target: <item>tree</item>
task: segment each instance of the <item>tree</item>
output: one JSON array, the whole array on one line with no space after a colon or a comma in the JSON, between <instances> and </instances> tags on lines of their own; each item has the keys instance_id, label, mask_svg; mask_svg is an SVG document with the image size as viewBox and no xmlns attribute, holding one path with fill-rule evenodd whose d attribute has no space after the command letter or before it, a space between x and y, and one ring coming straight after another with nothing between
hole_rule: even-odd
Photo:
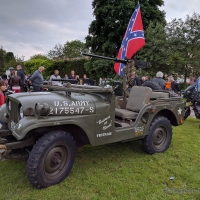
<instances>
[{"instance_id":1,"label":"tree","mask_svg":"<svg viewBox=\"0 0 200 200\"><path fill-rule=\"evenodd\" d=\"M20 56L14 56L14 53L12 52L5 52L7 51L2 48L4 47L1 47L0 50L0 73L5 73L5 72L9 67L13 67L14 69L17 65L21 64L23 68L24 66L24 56L18 57Z\"/></svg>"},{"instance_id":2,"label":"tree","mask_svg":"<svg viewBox=\"0 0 200 200\"><path fill-rule=\"evenodd\" d=\"M13 56L15 55L11 52L7 52L6 55L6 59L5 68L8 69L10 67L16 68L17 65L21 65L24 69L24 56L21 56L21 57L17 55L18 56Z\"/></svg>"},{"instance_id":3,"label":"tree","mask_svg":"<svg viewBox=\"0 0 200 200\"><path fill-rule=\"evenodd\" d=\"M7 52L6 55L6 61L7 63L13 60L15 60L15 58L13 52Z\"/></svg>"},{"instance_id":4,"label":"tree","mask_svg":"<svg viewBox=\"0 0 200 200\"><path fill-rule=\"evenodd\" d=\"M89 28L89 32L86 38L86 46L91 49L91 52L94 53L107 56L114 57L117 55L123 37L130 18L136 6L137 1L127 0L93 0L92 6L94 10L93 14L94 14L96 19L91 23ZM159 10L158 6L163 5L163 0L140 0L144 29L146 29L151 21L155 23L159 21L162 25L166 23L165 18L165 13ZM106 70L104 76L108 73L110 73L110 69L113 68L113 64L108 61L110 67ZM90 67L96 68L96 73L99 72L98 68L98 64L99 63L95 62L95 66L93 65ZM100 60L99 65L101 67ZM114 76L114 72L112 69L113 74Z\"/></svg>"},{"instance_id":5,"label":"tree","mask_svg":"<svg viewBox=\"0 0 200 200\"><path fill-rule=\"evenodd\" d=\"M58 44L55 45L52 50L51 50L47 53L47 57L51 58L52 59L57 59L65 57L64 56L64 49L63 45L62 45L58 43Z\"/></svg>"},{"instance_id":6,"label":"tree","mask_svg":"<svg viewBox=\"0 0 200 200\"><path fill-rule=\"evenodd\" d=\"M172 67L168 64L168 51L169 43L167 39L167 35L165 29L165 28L162 24L158 23L154 24L155 23L151 22L145 32L145 38L146 42L145 46L135 55L136 60L138 58L144 60L145 60L151 63L151 67L149 70L141 71L144 75L147 71L147 74L152 77L155 76L155 75L157 71L161 71L166 74L170 74L169 73Z\"/></svg>"},{"instance_id":7,"label":"tree","mask_svg":"<svg viewBox=\"0 0 200 200\"><path fill-rule=\"evenodd\" d=\"M51 75L49 74L53 74L53 67L54 61L51 59L49 59L45 57L42 57L38 56L40 57L35 56L35 58L33 58L25 62L26 73L30 73L31 74L41 66L44 66L45 68L44 72L43 73L44 78L47 78Z\"/></svg>"},{"instance_id":8,"label":"tree","mask_svg":"<svg viewBox=\"0 0 200 200\"><path fill-rule=\"evenodd\" d=\"M0 71L2 74L5 70L6 55L6 52L2 46L0 48Z\"/></svg>"},{"instance_id":9,"label":"tree","mask_svg":"<svg viewBox=\"0 0 200 200\"><path fill-rule=\"evenodd\" d=\"M64 45L64 53L67 58L73 58L82 57L82 52L88 52L88 50L85 45L84 43L79 40L74 40L70 42L68 40Z\"/></svg>"},{"instance_id":10,"label":"tree","mask_svg":"<svg viewBox=\"0 0 200 200\"><path fill-rule=\"evenodd\" d=\"M199 52L200 48L200 15L194 12L191 16L187 15L185 19L186 20L180 19L175 19L168 23L166 27L167 39L169 43L168 58L168 63L174 70L177 74L186 76L185 77L185 79L195 73L198 74L200 73L200 65L199 67L200 60L200 56Z\"/></svg>"},{"instance_id":11,"label":"tree","mask_svg":"<svg viewBox=\"0 0 200 200\"><path fill-rule=\"evenodd\" d=\"M48 59L48 57L44 55L40 54L36 54L32 56L31 56L29 60L38 59Z\"/></svg>"}]
</instances>

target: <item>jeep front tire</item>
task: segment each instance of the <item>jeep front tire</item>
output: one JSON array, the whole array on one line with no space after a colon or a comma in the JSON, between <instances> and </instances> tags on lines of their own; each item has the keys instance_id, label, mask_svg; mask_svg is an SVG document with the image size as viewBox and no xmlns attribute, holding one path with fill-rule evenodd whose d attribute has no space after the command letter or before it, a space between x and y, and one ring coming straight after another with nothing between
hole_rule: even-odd
<instances>
[{"instance_id":1,"label":"jeep front tire","mask_svg":"<svg viewBox=\"0 0 200 200\"><path fill-rule=\"evenodd\" d=\"M169 146L171 142L172 136L172 127L168 119L162 116L159 116L155 118L151 123L148 135L142 140L142 144L145 152L149 154L151 154L163 152L168 149Z\"/></svg>"},{"instance_id":2,"label":"jeep front tire","mask_svg":"<svg viewBox=\"0 0 200 200\"><path fill-rule=\"evenodd\" d=\"M75 144L73 139L70 134L63 131L57 131L52 131L46 134L39 139L33 147L32 151L30 153L29 158L27 162L27 172L28 178L30 182L34 187L39 188L45 188L58 183L62 181L69 173L71 169L75 159Z\"/></svg>"}]
</instances>

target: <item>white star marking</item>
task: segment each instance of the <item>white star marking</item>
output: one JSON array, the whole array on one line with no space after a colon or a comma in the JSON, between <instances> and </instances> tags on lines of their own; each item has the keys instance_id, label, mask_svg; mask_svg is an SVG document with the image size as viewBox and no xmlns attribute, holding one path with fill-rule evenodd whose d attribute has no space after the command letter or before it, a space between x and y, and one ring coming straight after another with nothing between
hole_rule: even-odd
<instances>
[{"instance_id":1,"label":"white star marking","mask_svg":"<svg viewBox=\"0 0 200 200\"><path fill-rule=\"evenodd\" d=\"M132 28L129 28L129 32L131 29Z\"/></svg>"},{"instance_id":2,"label":"white star marking","mask_svg":"<svg viewBox=\"0 0 200 200\"><path fill-rule=\"evenodd\" d=\"M176 111L178 111L178 115L181 115L182 111L182 109L180 108Z\"/></svg>"},{"instance_id":3,"label":"white star marking","mask_svg":"<svg viewBox=\"0 0 200 200\"><path fill-rule=\"evenodd\" d=\"M134 35L135 36L137 36L136 32Z\"/></svg>"},{"instance_id":4,"label":"white star marking","mask_svg":"<svg viewBox=\"0 0 200 200\"><path fill-rule=\"evenodd\" d=\"M128 39L129 38L126 38L126 42Z\"/></svg>"}]
</instances>

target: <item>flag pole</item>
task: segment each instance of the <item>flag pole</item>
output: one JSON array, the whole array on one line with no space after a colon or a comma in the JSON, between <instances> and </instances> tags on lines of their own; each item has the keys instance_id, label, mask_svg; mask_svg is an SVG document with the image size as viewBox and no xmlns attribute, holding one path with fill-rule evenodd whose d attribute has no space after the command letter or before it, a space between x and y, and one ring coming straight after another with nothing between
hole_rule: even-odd
<instances>
[{"instance_id":1,"label":"flag pole","mask_svg":"<svg viewBox=\"0 0 200 200\"><path fill-rule=\"evenodd\" d=\"M126 87L127 82L129 78L132 74L134 71L135 61L133 60L129 60L123 69L123 109L127 108L126 107L127 102L126 98L127 100L127 95L128 93L126 91L127 88Z\"/></svg>"},{"instance_id":2,"label":"flag pole","mask_svg":"<svg viewBox=\"0 0 200 200\"><path fill-rule=\"evenodd\" d=\"M129 63L127 63L123 69L123 109L127 108L126 107L127 102L126 97L127 99L126 89L127 75L127 67Z\"/></svg>"}]
</instances>

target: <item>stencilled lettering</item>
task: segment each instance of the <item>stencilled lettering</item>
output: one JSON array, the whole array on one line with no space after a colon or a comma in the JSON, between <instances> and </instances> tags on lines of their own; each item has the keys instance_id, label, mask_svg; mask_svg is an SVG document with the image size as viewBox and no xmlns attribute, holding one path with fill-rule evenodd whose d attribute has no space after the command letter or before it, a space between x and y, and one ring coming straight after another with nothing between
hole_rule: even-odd
<instances>
[{"instance_id":1,"label":"stencilled lettering","mask_svg":"<svg viewBox=\"0 0 200 200\"><path fill-rule=\"evenodd\" d=\"M105 130L112 126L112 119L110 123L111 124L109 124L105 126L103 126L103 130Z\"/></svg>"},{"instance_id":2,"label":"stencilled lettering","mask_svg":"<svg viewBox=\"0 0 200 200\"><path fill-rule=\"evenodd\" d=\"M83 107L82 106L86 107L84 106L89 106L89 101L70 101L72 102L64 101L56 101L58 100L54 101L54 105L55 107L64 106L64 107L69 106L70 107L79 106Z\"/></svg>"},{"instance_id":3,"label":"stencilled lettering","mask_svg":"<svg viewBox=\"0 0 200 200\"><path fill-rule=\"evenodd\" d=\"M109 116L101 120L97 121L97 122L99 125L103 123L109 119L110 119L110 114Z\"/></svg>"},{"instance_id":4,"label":"stencilled lettering","mask_svg":"<svg viewBox=\"0 0 200 200\"><path fill-rule=\"evenodd\" d=\"M81 114L90 114L88 113L94 112L94 107L87 108L83 107L53 107L55 108L50 107L50 110L49 115L66 115Z\"/></svg>"},{"instance_id":5,"label":"stencilled lettering","mask_svg":"<svg viewBox=\"0 0 200 200\"><path fill-rule=\"evenodd\" d=\"M97 134L97 137L101 137L110 136L112 135L112 132L107 132L109 133L103 133Z\"/></svg>"},{"instance_id":6,"label":"stencilled lettering","mask_svg":"<svg viewBox=\"0 0 200 200\"><path fill-rule=\"evenodd\" d=\"M49 115L67 115L80 114L84 114L95 113L95 107L91 106L90 105L90 101L81 100L79 101L64 101L54 100L53 102L53 106L55 107L50 107L50 110Z\"/></svg>"}]
</instances>

